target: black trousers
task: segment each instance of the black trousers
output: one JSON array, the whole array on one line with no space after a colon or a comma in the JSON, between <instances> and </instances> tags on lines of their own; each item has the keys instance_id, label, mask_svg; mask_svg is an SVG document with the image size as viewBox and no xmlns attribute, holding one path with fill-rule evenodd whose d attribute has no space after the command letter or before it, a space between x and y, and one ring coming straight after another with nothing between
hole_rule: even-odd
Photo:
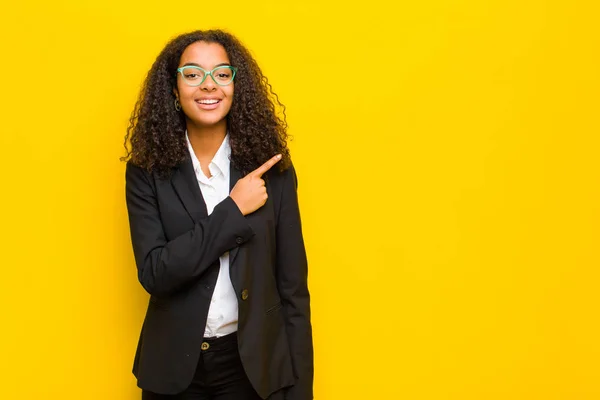
<instances>
[{"instance_id":1,"label":"black trousers","mask_svg":"<svg viewBox=\"0 0 600 400\"><path fill-rule=\"evenodd\" d=\"M194 378L190 386L182 393L175 395L162 395L142 390L142 400L261 400L260 396L255 392L244 371L238 351L237 332L218 338L204 338L201 354Z\"/></svg>"}]
</instances>

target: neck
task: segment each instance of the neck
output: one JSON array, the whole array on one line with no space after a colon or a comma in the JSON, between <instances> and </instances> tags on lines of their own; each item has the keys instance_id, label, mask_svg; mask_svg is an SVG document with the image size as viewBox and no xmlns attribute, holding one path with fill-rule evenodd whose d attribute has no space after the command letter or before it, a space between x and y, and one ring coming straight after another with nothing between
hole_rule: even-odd
<instances>
[{"instance_id":1,"label":"neck","mask_svg":"<svg viewBox=\"0 0 600 400\"><path fill-rule=\"evenodd\" d=\"M188 121L187 126L187 131L190 142L198 158L201 159L208 157L210 160L214 156L221 145L222 144L227 132L226 120L222 120L218 124L211 126L198 126Z\"/></svg>"}]
</instances>

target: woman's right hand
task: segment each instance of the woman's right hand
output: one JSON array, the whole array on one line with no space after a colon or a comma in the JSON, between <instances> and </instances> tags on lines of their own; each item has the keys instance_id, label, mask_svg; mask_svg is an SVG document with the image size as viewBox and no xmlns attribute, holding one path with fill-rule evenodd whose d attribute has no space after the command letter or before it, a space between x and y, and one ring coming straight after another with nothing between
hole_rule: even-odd
<instances>
[{"instance_id":1,"label":"woman's right hand","mask_svg":"<svg viewBox=\"0 0 600 400\"><path fill-rule=\"evenodd\" d=\"M237 181L230 193L230 196L234 201L244 216L254 212L265 204L268 198L265 182L261 177L265 173L279 161L281 160L281 155L279 154L269 160L261 166L247 175L243 178Z\"/></svg>"}]
</instances>

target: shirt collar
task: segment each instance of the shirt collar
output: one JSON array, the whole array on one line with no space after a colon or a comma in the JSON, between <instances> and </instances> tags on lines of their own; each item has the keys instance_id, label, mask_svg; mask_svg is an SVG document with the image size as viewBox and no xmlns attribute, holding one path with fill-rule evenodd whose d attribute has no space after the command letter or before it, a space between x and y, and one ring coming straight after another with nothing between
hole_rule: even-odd
<instances>
[{"instance_id":1,"label":"shirt collar","mask_svg":"<svg viewBox=\"0 0 600 400\"><path fill-rule=\"evenodd\" d=\"M213 171L212 165L216 167L224 176L229 169L231 149L229 141L229 134L227 133L224 139L209 165L209 170L210 168L212 175L217 175ZM201 166L199 161L196 156L188 136L187 129L184 137L186 137L186 141L192 160L193 167L196 174L198 174L201 170Z\"/></svg>"}]
</instances>

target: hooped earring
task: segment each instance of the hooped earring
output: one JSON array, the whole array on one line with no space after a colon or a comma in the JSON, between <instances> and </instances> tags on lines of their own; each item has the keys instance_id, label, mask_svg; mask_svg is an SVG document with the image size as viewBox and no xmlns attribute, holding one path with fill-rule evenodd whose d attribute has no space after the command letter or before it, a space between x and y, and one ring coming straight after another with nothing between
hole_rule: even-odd
<instances>
[{"instance_id":1,"label":"hooped earring","mask_svg":"<svg viewBox=\"0 0 600 400\"><path fill-rule=\"evenodd\" d=\"M178 99L176 98L174 102L174 105L177 112L181 111L181 106Z\"/></svg>"}]
</instances>

